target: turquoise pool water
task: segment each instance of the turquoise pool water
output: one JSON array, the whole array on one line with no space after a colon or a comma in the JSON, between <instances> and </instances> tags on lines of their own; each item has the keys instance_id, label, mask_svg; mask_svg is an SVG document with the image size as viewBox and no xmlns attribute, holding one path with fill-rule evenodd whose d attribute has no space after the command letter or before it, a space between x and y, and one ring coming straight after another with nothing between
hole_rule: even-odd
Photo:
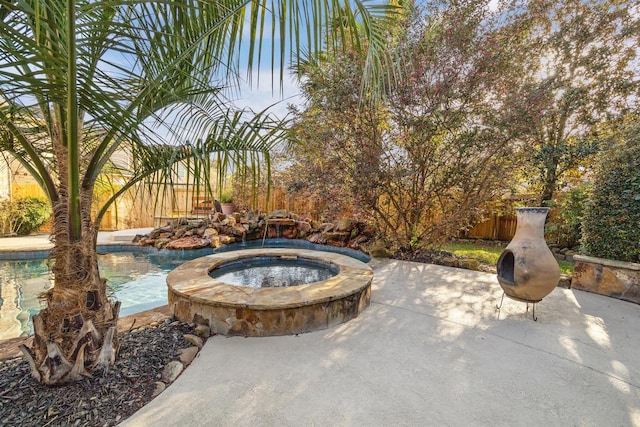
<instances>
[{"instance_id":1,"label":"turquoise pool water","mask_svg":"<svg viewBox=\"0 0 640 427\"><path fill-rule=\"evenodd\" d=\"M135 248L133 250L104 253L99 256L101 276L107 279L109 290L114 298L121 301L121 316L124 316L167 304L166 274L184 262L212 253L212 249L188 251L170 251L144 250L150 248ZM19 260L0 260L0 339L5 339L32 334L31 316L42 308L38 295L52 286L46 260L42 259L23 259Z\"/></svg>"}]
</instances>

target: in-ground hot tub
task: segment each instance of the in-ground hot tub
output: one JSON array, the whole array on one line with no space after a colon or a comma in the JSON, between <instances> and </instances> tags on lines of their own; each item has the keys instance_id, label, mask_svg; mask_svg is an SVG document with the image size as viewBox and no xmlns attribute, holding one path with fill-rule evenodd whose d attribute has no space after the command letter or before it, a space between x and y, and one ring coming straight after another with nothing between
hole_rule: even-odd
<instances>
[{"instance_id":1,"label":"in-ground hot tub","mask_svg":"<svg viewBox=\"0 0 640 427\"><path fill-rule=\"evenodd\" d=\"M167 275L169 309L175 317L185 322L206 321L214 333L225 335L260 336L295 334L325 329L357 317L369 304L373 274L371 268L363 262L342 254L310 250L275 248L262 248L212 254L183 264ZM211 277L209 272L228 263L242 264L258 257L291 261L298 259L317 264L323 264L336 273L333 277L317 282L294 286L254 287L233 285Z\"/></svg>"}]
</instances>

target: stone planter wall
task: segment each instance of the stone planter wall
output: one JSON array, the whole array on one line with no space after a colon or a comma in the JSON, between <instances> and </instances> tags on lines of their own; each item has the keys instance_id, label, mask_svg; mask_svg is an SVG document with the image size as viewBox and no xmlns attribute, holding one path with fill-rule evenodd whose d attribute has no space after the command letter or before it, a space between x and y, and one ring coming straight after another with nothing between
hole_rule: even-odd
<instances>
[{"instance_id":1,"label":"stone planter wall","mask_svg":"<svg viewBox=\"0 0 640 427\"><path fill-rule=\"evenodd\" d=\"M575 262L571 285L572 289L578 289L596 293L607 296L640 304L640 264L624 262L585 256L577 255L573 258Z\"/></svg>"}]
</instances>

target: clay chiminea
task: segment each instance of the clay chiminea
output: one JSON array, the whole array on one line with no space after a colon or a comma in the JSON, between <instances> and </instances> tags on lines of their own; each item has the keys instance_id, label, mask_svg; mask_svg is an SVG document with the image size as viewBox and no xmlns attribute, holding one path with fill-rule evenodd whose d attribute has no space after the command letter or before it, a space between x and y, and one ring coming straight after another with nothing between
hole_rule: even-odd
<instances>
[{"instance_id":1,"label":"clay chiminea","mask_svg":"<svg viewBox=\"0 0 640 427\"><path fill-rule=\"evenodd\" d=\"M497 263L498 280L506 295L515 300L530 303L537 303L550 293L557 286L560 276L560 267L544 240L544 225L549 208L543 207L533 207L529 208L516 208L517 218L517 226L515 236L501 255Z\"/></svg>"}]
</instances>

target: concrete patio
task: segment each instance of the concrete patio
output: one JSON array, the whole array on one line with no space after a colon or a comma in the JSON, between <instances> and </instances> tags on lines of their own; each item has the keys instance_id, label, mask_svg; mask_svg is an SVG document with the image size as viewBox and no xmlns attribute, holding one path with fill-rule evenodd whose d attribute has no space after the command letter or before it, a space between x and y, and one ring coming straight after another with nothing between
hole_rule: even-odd
<instances>
[{"instance_id":1,"label":"concrete patio","mask_svg":"<svg viewBox=\"0 0 640 427\"><path fill-rule=\"evenodd\" d=\"M371 306L356 319L331 329L295 336L248 338L214 336L207 342L197 358L167 390L121 425L128 426L378 426L475 425L512 426L517 425L640 426L640 309L638 305L588 293L557 288L536 307L537 323L525 309L526 304L506 299L500 313L494 309L502 293L494 275L432 265L389 260L373 260L374 274Z\"/></svg>"},{"instance_id":2,"label":"concrete patio","mask_svg":"<svg viewBox=\"0 0 640 427\"><path fill-rule=\"evenodd\" d=\"M34 235L0 238L0 252L48 250L53 247L48 234L34 234ZM102 231L98 233L97 240L97 245L124 244L130 244L134 237L138 234L146 234L154 228L139 228L137 229L131 229L115 231Z\"/></svg>"}]
</instances>

